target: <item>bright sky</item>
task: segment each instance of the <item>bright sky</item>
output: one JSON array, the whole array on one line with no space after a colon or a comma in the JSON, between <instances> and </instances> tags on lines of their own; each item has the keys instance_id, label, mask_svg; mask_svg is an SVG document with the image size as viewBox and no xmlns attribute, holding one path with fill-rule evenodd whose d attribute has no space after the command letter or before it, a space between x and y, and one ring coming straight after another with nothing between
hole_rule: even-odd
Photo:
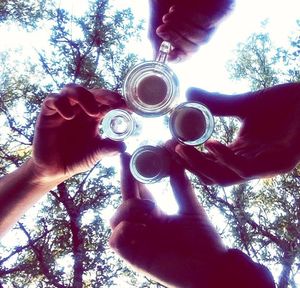
<instances>
[{"instance_id":1,"label":"bright sky","mask_svg":"<svg viewBox=\"0 0 300 288\"><path fill-rule=\"evenodd\" d=\"M194 86L213 91L217 91L227 93L237 93L247 91L249 87L244 83L237 83L230 80L226 68L227 61L233 57L233 51L236 47L237 43L245 41L250 34L261 30L261 22L268 18L269 22L267 28L275 45L284 46L288 45L288 38L296 28L296 18L300 19L300 0L236 0L236 5L231 15L224 21L208 43L200 48L199 52L194 56L183 63L170 65L176 73L180 81L181 88L181 96L184 97L184 92L187 87ZM17 32L15 27L0 26L1 41L0 46L0 51L10 48L21 46L25 48L25 53L32 54L32 47L36 48L47 47L48 37L47 33L34 33L28 34L21 31ZM133 11L134 16L138 19L145 19L147 28L147 0L132 0L128 1L120 0L112 0L111 2L117 9L130 7ZM135 52L147 60L152 60L152 50L151 45L147 38L146 30L142 36L142 41L137 43L133 40L129 48L131 52ZM163 181L163 184L155 184L150 186L152 191L160 190L158 200L162 207L171 213L175 208L174 199L170 206L170 188L164 189L163 185L168 186L167 181ZM150 124L145 124L148 137L152 139L154 145L157 141L169 138L169 134L165 130L159 131L151 127L159 127L160 120L152 119ZM61 0L57 2L62 6L66 8L75 15L82 13L86 1ZM108 211L106 218L110 215L112 211ZM136 145L132 143L132 148ZM154 133L150 134L152 130Z\"/></svg>"},{"instance_id":2,"label":"bright sky","mask_svg":"<svg viewBox=\"0 0 300 288\"><path fill-rule=\"evenodd\" d=\"M268 19L269 23L267 29L275 45L284 46L288 45L288 38L297 27L296 23L296 19L300 18L300 0L287 0L283 1L273 0L265 0L237 1L232 13L224 21L208 43L200 48L197 54L183 63L169 64L176 73L179 78L181 89L181 98L184 102L185 92L186 88L193 86L200 87L207 90L228 93L237 93L244 92L249 90L247 83L238 82L233 82L229 77L226 67L228 60L234 58L234 50L239 42L243 42L254 32L261 30L261 22ZM148 16L145 12L145 7L148 1L134 0L130 1L118 0L111 1L118 8L125 8L130 7L137 19L144 19L146 22L145 27L147 27ZM147 31L145 31L142 36L144 40L137 43L133 40L129 48L147 60L152 60L152 51L151 44L147 37ZM160 139L166 139L170 138L169 130L163 129L151 129L151 127L159 127L159 123L160 119L152 119L145 124L148 138L152 139L152 143L156 142ZM174 200L168 200L170 196L169 192L160 193L154 193L163 209L171 213L175 211ZM167 191L156 184L156 186L150 185L152 191Z\"/></svg>"}]
</instances>

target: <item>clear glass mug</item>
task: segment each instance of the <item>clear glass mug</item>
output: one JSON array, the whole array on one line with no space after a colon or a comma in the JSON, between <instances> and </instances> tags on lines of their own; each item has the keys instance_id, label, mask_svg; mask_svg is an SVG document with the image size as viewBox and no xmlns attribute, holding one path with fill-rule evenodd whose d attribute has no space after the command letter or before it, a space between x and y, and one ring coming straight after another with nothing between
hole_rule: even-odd
<instances>
[{"instance_id":1,"label":"clear glass mug","mask_svg":"<svg viewBox=\"0 0 300 288\"><path fill-rule=\"evenodd\" d=\"M128 105L133 112L145 117L154 117L166 114L174 107L176 100L179 95L179 84L177 76L174 73L165 63L171 47L170 43L163 41L160 47L158 56L156 61L147 61L139 64L133 67L126 76L123 85L123 95Z\"/></svg>"}]
</instances>

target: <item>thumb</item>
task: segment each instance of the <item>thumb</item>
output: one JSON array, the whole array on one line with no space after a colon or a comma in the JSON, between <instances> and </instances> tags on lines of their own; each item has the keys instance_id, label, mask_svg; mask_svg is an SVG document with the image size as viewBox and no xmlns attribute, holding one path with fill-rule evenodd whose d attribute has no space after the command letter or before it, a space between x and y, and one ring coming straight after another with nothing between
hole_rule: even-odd
<instances>
[{"instance_id":1,"label":"thumb","mask_svg":"<svg viewBox=\"0 0 300 288\"><path fill-rule=\"evenodd\" d=\"M234 116L243 118L246 114L246 113L249 108L249 104L251 99L253 99L253 93L251 92L246 93L242 94L230 95L222 94L214 92L208 92L204 90L197 88L188 88L187 97L188 101L200 102L206 106L211 111L213 115L218 116Z\"/></svg>"},{"instance_id":2,"label":"thumb","mask_svg":"<svg viewBox=\"0 0 300 288\"><path fill-rule=\"evenodd\" d=\"M98 145L99 153L102 156L100 157L107 156L113 156L123 152L126 150L126 144L120 141L115 141L108 139L99 139Z\"/></svg>"},{"instance_id":3,"label":"thumb","mask_svg":"<svg viewBox=\"0 0 300 288\"><path fill-rule=\"evenodd\" d=\"M171 170L170 177L170 182L177 202L179 207L180 214L189 215L193 215L197 214L202 213L202 209L200 205L193 189L190 181L184 171L184 168L180 167L179 165L174 163Z\"/></svg>"}]
</instances>

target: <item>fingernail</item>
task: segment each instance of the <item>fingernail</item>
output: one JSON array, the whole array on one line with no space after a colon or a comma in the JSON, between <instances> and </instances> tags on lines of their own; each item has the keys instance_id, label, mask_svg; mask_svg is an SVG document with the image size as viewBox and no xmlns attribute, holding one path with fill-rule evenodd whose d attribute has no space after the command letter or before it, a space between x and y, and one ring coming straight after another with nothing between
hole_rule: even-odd
<instances>
[{"instance_id":1,"label":"fingernail","mask_svg":"<svg viewBox=\"0 0 300 288\"><path fill-rule=\"evenodd\" d=\"M63 88L65 87L68 88L75 88L79 86L80 85L78 85L74 83L69 83L65 84Z\"/></svg>"},{"instance_id":2,"label":"fingernail","mask_svg":"<svg viewBox=\"0 0 300 288\"><path fill-rule=\"evenodd\" d=\"M129 158L130 160L130 155L124 151L122 151L120 155L120 157L122 164L123 165L127 164L128 160Z\"/></svg>"},{"instance_id":3,"label":"fingernail","mask_svg":"<svg viewBox=\"0 0 300 288\"><path fill-rule=\"evenodd\" d=\"M120 142L120 152L124 154L125 150L126 152L127 147L125 143L124 142Z\"/></svg>"},{"instance_id":4,"label":"fingernail","mask_svg":"<svg viewBox=\"0 0 300 288\"><path fill-rule=\"evenodd\" d=\"M175 5L174 5L170 7L169 12L173 12L177 9L175 9Z\"/></svg>"}]
</instances>

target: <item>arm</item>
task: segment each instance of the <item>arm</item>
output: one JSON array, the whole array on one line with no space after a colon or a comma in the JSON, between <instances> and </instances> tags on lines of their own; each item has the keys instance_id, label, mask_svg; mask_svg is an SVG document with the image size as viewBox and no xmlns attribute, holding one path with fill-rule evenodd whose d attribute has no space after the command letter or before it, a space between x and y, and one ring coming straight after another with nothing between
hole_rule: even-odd
<instances>
[{"instance_id":1,"label":"arm","mask_svg":"<svg viewBox=\"0 0 300 288\"><path fill-rule=\"evenodd\" d=\"M123 154L122 159L123 170L122 175L121 187L123 198L123 202L112 219L111 224L113 231L110 241L111 247L128 262L137 269L170 287L186 287L193 288L203 287L208 288L227 287L238 288L242 287L271 288L275 287L272 277L268 269L254 262L247 256L238 250L227 249L211 223L203 208L199 203L190 183L182 168L172 164L172 169L170 179L175 197L179 206L179 211L177 215L166 215L156 207L154 202L149 201L148 193L145 193L146 187L134 180L129 171L129 157Z\"/></svg>"},{"instance_id":2,"label":"arm","mask_svg":"<svg viewBox=\"0 0 300 288\"><path fill-rule=\"evenodd\" d=\"M50 180L44 179L36 174L34 165L32 159L29 159L15 171L5 176L0 179L0 238L7 231L9 227L13 225L25 212L28 209L38 201L44 194L64 180L63 177Z\"/></svg>"},{"instance_id":3,"label":"arm","mask_svg":"<svg viewBox=\"0 0 300 288\"><path fill-rule=\"evenodd\" d=\"M87 170L90 168L105 156L113 155L124 149L124 144L120 142L114 142L107 139L102 139L99 134L98 127L105 113L110 109L121 107L125 105L120 96L115 93L102 89L88 90L76 85L68 85L58 94L53 94L47 97L43 103L35 128L32 157L16 170L0 179L0 236L21 217L25 211L33 205L49 190L63 181L76 174Z\"/></svg>"}]
</instances>

